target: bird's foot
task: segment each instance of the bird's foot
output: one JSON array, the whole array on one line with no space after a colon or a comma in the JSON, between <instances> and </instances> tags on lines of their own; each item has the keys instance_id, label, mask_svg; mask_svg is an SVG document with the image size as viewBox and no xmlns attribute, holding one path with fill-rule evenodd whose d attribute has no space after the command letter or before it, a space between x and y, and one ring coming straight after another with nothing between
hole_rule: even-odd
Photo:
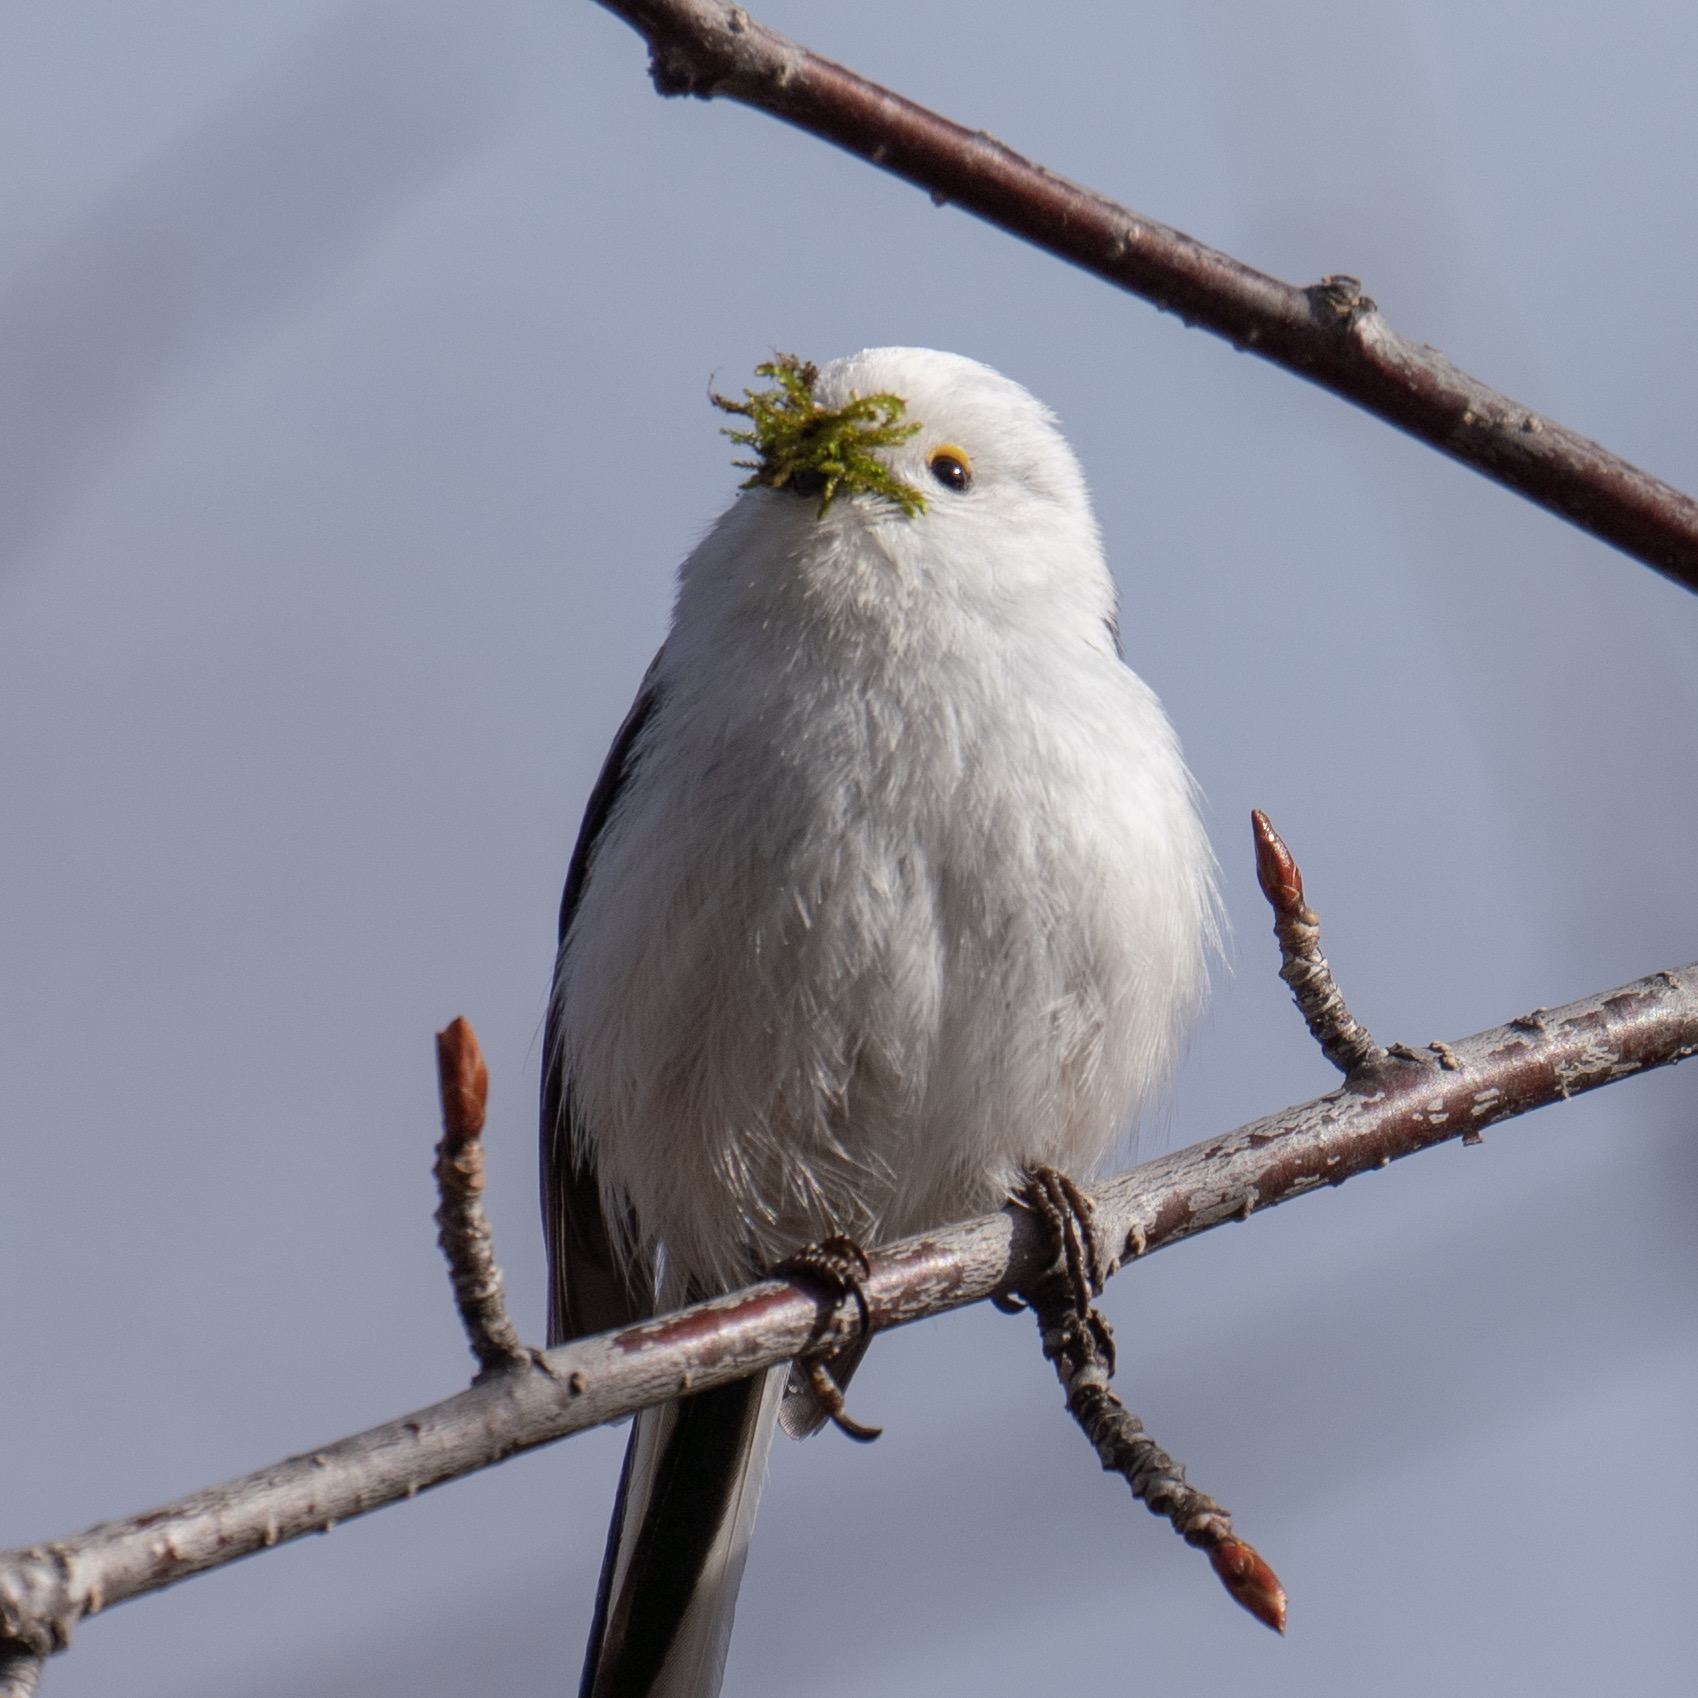
<instances>
[{"instance_id":1,"label":"bird's foot","mask_svg":"<svg viewBox=\"0 0 1698 1698\"><path fill-rule=\"evenodd\" d=\"M884 1429L861 1424L848 1415L842 1391L829 1366L835 1357L845 1354L853 1368L872 1333L871 1311L865 1283L871 1267L863 1247L845 1235L835 1234L801 1249L775 1267L775 1273L817 1285L838 1299L851 1298L857 1309L860 1337L841 1352L825 1352L800 1356L795 1363L824 1414L847 1436L861 1443L878 1439Z\"/></svg>"},{"instance_id":2,"label":"bird's foot","mask_svg":"<svg viewBox=\"0 0 1698 1698\"><path fill-rule=\"evenodd\" d=\"M1094 1203L1067 1174L1048 1166L1035 1165L1027 1169L1023 1183L1012 1192L1012 1201L1034 1215L1045 1231L1054 1260L1063 1264L1056 1277L1065 1280L1068 1298L1067 1309L1089 1331L1110 1375L1114 1372L1115 1356L1112 1334L1105 1317L1094 1306L1094 1299L1103 1289L1104 1279L1093 1226ZM1023 1293L1014 1293L1012 1302L1003 1299L997 1305L1011 1311L1030 1299Z\"/></svg>"}]
</instances>

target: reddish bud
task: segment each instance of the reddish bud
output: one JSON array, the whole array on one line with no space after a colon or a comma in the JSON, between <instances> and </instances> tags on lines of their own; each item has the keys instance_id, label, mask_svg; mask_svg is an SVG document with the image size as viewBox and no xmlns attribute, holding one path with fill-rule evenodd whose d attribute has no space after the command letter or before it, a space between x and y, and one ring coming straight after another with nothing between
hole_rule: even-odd
<instances>
[{"instance_id":1,"label":"reddish bud","mask_svg":"<svg viewBox=\"0 0 1698 1698\"><path fill-rule=\"evenodd\" d=\"M474 1030L464 1017L459 1017L436 1035L440 1093L445 1134L450 1143L465 1143L479 1138L484 1127L488 1088L488 1071Z\"/></svg>"},{"instance_id":2,"label":"reddish bud","mask_svg":"<svg viewBox=\"0 0 1698 1698\"><path fill-rule=\"evenodd\" d=\"M1265 1625L1284 1635L1286 1622L1286 1595L1274 1572L1254 1548L1246 1542L1230 1536L1208 1549L1209 1558L1216 1573L1235 1601Z\"/></svg>"},{"instance_id":3,"label":"reddish bud","mask_svg":"<svg viewBox=\"0 0 1698 1698\"><path fill-rule=\"evenodd\" d=\"M1304 908L1304 890L1302 876L1295 860L1265 813L1258 809L1252 812L1258 882L1264 895L1279 917L1294 914Z\"/></svg>"}]
</instances>

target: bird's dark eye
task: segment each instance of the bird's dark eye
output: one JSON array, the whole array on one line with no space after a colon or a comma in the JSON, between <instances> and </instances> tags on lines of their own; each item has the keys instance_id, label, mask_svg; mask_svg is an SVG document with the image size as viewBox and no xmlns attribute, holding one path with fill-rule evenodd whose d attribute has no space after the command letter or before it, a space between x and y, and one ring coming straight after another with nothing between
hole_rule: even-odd
<instances>
[{"instance_id":1,"label":"bird's dark eye","mask_svg":"<svg viewBox=\"0 0 1698 1698\"><path fill-rule=\"evenodd\" d=\"M928 457L928 467L934 479L946 488L957 493L964 492L972 483L972 473L969 459L965 451L951 444L944 444L933 450Z\"/></svg>"}]
</instances>

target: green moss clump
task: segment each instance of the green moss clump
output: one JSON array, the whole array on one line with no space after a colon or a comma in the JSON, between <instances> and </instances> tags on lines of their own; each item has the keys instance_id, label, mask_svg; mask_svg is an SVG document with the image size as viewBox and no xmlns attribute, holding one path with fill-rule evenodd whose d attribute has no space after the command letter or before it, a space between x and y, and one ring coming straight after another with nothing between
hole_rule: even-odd
<instances>
[{"instance_id":1,"label":"green moss clump","mask_svg":"<svg viewBox=\"0 0 1698 1698\"><path fill-rule=\"evenodd\" d=\"M855 395L840 409L828 409L813 397L819 368L790 354L782 354L756 367L756 375L774 379L774 387L745 392L743 402L709 392L714 406L749 421L749 429L722 428L734 444L753 449L758 458L733 462L751 473L740 488L763 486L819 497L819 516L823 517L837 495L863 492L889 502L912 518L926 509L922 493L896 477L871 450L905 442L921 428L919 423L900 424L907 403L896 394Z\"/></svg>"}]
</instances>

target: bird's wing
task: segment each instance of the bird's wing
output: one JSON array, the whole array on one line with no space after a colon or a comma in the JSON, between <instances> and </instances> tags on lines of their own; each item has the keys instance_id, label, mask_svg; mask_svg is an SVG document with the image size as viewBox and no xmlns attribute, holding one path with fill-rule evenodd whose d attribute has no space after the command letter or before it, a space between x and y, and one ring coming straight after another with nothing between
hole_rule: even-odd
<instances>
[{"instance_id":1,"label":"bird's wing","mask_svg":"<svg viewBox=\"0 0 1698 1698\"><path fill-rule=\"evenodd\" d=\"M629 1234L617 1235L604 1215L598 1178L584 1140L574 1136L571 1080L563 1071L556 1001L552 996L544 1041L541 1113L541 1194L549 1273L549 1345L630 1324L654 1312L653 1268L633 1265L622 1249L633 1241ZM590 874L597 845L640 759L640 741L661 700L658 653L611 747L589 799L569 866L560 912L559 942L564 947Z\"/></svg>"},{"instance_id":2,"label":"bird's wing","mask_svg":"<svg viewBox=\"0 0 1698 1698\"><path fill-rule=\"evenodd\" d=\"M737 1593L787 1372L783 1368L640 1412L632 1428L606 1551L582 1682L582 1698L711 1698L719 1691ZM627 1324L653 1312L656 1295L653 1266L633 1267L606 1216L586 1140L574 1136L571 1079L564 1073L552 1000L543 1072L541 1146L543 1210L550 1272L550 1345ZM567 876L559 922L563 948L592 869L598 842L642 757L642 736L660 702L657 656L604 764L589 801Z\"/></svg>"}]
</instances>

